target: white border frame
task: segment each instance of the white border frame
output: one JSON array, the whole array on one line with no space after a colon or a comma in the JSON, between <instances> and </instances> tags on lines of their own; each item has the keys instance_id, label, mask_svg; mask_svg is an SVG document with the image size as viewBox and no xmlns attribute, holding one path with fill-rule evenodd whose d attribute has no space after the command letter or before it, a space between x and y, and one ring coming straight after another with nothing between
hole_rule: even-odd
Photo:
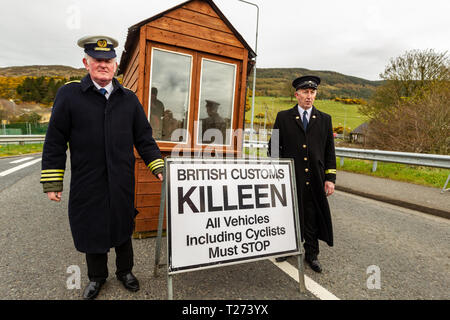
<instances>
[{"instance_id":1,"label":"white border frame","mask_svg":"<svg viewBox=\"0 0 450 320\"><path fill-rule=\"evenodd\" d=\"M181 142L177 141L155 140L157 142L166 143L170 143L176 145L189 145L189 126L191 114L190 110L191 106L191 96L193 80L193 72L194 56L190 54L186 53L182 53L161 48L153 46L152 47L151 59L150 68L149 91L147 111L148 111L148 120L150 124L151 100L152 77L153 75L152 68L153 66L154 50L164 51L164 52L182 55L187 56L191 58L190 69L188 97L188 111L187 109L188 116L186 122L188 128L182 128L186 130L185 141Z\"/></svg>"},{"instance_id":2,"label":"white border frame","mask_svg":"<svg viewBox=\"0 0 450 320\"><path fill-rule=\"evenodd\" d=\"M199 84L198 107L198 111L196 131L195 140L196 141L195 145L202 146L218 146L220 147L225 146L230 147L233 143L233 138L232 140L234 130L233 126L235 101L236 87L237 83L236 79L237 73L237 64L233 63L225 62L218 60L207 58L202 57L200 72ZM203 60L234 66L234 81L232 99L232 111L230 119L231 119L231 128L226 128L226 135L229 130L230 136L230 143L228 144L222 143L224 144L218 144L212 143L208 144L204 143L200 143L199 138L198 140L199 134L200 113L201 101L202 84L203 64Z\"/></svg>"},{"instance_id":3,"label":"white border frame","mask_svg":"<svg viewBox=\"0 0 450 320\"><path fill-rule=\"evenodd\" d=\"M293 159L283 158L267 158L245 159L227 159L187 158L181 158L167 157L165 160L165 177L164 184L165 192L164 196L165 206L162 206L163 212L166 211L165 217L166 223L166 230L167 260L168 258L167 269L168 275L176 274L200 270L245 263L256 261L265 260L269 258L275 258L284 256L299 255L299 266L304 253L303 244L301 240L300 222L298 208L296 181L295 180L295 168ZM296 250L291 250L284 252L272 253L272 254L247 257L229 261L218 261L206 264L180 267L175 270L171 269L172 246L171 231L170 193L170 180L168 176L171 163L192 163L199 162L203 163L212 162L228 162L237 163L241 162L245 163L258 162L277 163L281 162L287 164L291 174L290 178L293 207L294 230L296 234ZM299 272L303 272L303 267L299 267ZM160 223L161 229L159 232L162 234L162 223ZM160 211L160 219L164 219Z\"/></svg>"}]
</instances>

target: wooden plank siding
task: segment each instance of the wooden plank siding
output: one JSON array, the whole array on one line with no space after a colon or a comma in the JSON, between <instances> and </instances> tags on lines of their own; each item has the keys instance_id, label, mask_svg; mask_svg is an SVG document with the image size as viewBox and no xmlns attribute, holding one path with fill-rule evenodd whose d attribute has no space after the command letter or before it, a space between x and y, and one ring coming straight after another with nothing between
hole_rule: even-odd
<instances>
[{"instance_id":1,"label":"wooden plank siding","mask_svg":"<svg viewBox=\"0 0 450 320\"><path fill-rule=\"evenodd\" d=\"M212 16L213 17L218 18L220 19L219 15L215 12L213 8L201 1L196 0L188 3L183 6L186 9Z\"/></svg>"},{"instance_id":2,"label":"wooden plank siding","mask_svg":"<svg viewBox=\"0 0 450 320\"><path fill-rule=\"evenodd\" d=\"M134 84L134 82L131 82L131 78L137 74L138 62L139 50L139 46L136 46L133 50L129 65L128 65L123 77L123 85L130 89Z\"/></svg>"},{"instance_id":3,"label":"wooden plank siding","mask_svg":"<svg viewBox=\"0 0 450 320\"><path fill-rule=\"evenodd\" d=\"M240 60L244 60L244 55L248 54L244 46L224 22L209 5L201 1L193 1L178 9L167 13L162 17L150 22L146 26L147 38L148 40L209 53L232 58Z\"/></svg>"}]
</instances>

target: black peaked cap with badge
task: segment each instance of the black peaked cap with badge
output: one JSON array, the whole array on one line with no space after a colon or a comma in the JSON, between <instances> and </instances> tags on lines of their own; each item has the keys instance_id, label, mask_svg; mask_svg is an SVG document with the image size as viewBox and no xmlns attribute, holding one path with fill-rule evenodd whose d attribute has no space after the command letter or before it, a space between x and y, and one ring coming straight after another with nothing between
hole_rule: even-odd
<instances>
[{"instance_id":1,"label":"black peaked cap with badge","mask_svg":"<svg viewBox=\"0 0 450 320\"><path fill-rule=\"evenodd\" d=\"M294 80L293 79L292 86L296 89L294 90L311 88L316 90L321 81L320 77L316 76L308 75L300 77L299 77Z\"/></svg>"},{"instance_id":2,"label":"black peaked cap with badge","mask_svg":"<svg viewBox=\"0 0 450 320\"><path fill-rule=\"evenodd\" d=\"M212 100L205 99L206 105L206 107L208 107L219 108L217 107L221 104L217 102Z\"/></svg>"},{"instance_id":3,"label":"black peaked cap with badge","mask_svg":"<svg viewBox=\"0 0 450 320\"><path fill-rule=\"evenodd\" d=\"M114 49L118 46L118 41L111 37L105 36L85 36L78 40L77 44L82 48L84 48L84 52L91 57L98 59L111 59L116 57L116 53Z\"/></svg>"}]
</instances>

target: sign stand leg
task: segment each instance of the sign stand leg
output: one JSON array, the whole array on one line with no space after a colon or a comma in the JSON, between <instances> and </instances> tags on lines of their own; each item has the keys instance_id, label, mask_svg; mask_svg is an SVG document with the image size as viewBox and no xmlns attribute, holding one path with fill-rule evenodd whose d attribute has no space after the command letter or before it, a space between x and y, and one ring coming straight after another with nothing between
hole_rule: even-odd
<instances>
[{"instance_id":1,"label":"sign stand leg","mask_svg":"<svg viewBox=\"0 0 450 320\"><path fill-rule=\"evenodd\" d=\"M444 193L446 191L450 190L450 189L447 189L447 186L450 180L450 174L449 174L444 186L442 190L441 189L441 193Z\"/></svg>"},{"instance_id":2,"label":"sign stand leg","mask_svg":"<svg viewBox=\"0 0 450 320\"><path fill-rule=\"evenodd\" d=\"M168 282L167 280L168 286L168 300L173 300L173 292L172 277L169 273L168 276Z\"/></svg>"},{"instance_id":3,"label":"sign stand leg","mask_svg":"<svg viewBox=\"0 0 450 320\"><path fill-rule=\"evenodd\" d=\"M304 274L304 263L303 259L304 253L304 240L302 240L301 233L300 225L298 200L294 195L294 203L295 217L296 217L295 221L297 233L297 240L298 246L300 253L298 256L298 263L299 285L300 293L306 293L306 288ZM292 193L295 195L297 194L296 188L296 184L295 175L293 175L292 179L294 192ZM291 172L295 172L294 168L294 164L292 159L290 164Z\"/></svg>"},{"instance_id":4,"label":"sign stand leg","mask_svg":"<svg viewBox=\"0 0 450 320\"><path fill-rule=\"evenodd\" d=\"M159 213L158 227L156 243L155 254L154 276L155 277L159 276L158 275L158 271L161 251L162 233L163 227L164 213L165 205L166 181L165 168L164 169L164 179L162 183L161 194L160 206Z\"/></svg>"},{"instance_id":5,"label":"sign stand leg","mask_svg":"<svg viewBox=\"0 0 450 320\"><path fill-rule=\"evenodd\" d=\"M306 288L304 274L304 259L303 261L304 254L302 249L302 253L298 255L298 265L299 283L299 288L301 293L306 293L307 289Z\"/></svg>"}]
</instances>

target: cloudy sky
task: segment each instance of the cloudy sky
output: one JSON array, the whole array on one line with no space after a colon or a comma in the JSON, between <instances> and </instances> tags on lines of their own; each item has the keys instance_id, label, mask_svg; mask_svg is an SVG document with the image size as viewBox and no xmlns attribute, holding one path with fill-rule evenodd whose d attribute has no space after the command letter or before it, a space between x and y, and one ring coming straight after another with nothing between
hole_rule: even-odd
<instances>
[{"instance_id":1,"label":"cloudy sky","mask_svg":"<svg viewBox=\"0 0 450 320\"><path fill-rule=\"evenodd\" d=\"M450 51L450 0L317 0L313 1L297 0L253 0L260 8L257 67L300 67L315 70L330 70L371 80L377 80L391 58L403 54L406 50L431 48L438 52ZM39 65L56 64L81 67L82 49L77 47L76 41L84 35L107 34L119 40L118 54L120 58L128 27L185 1L182 0L110 0L106 1L70 0L1 0L0 23L0 67L26 65ZM255 49L256 17L256 7L235 0L214 0L216 4L251 46Z\"/></svg>"}]
</instances>

